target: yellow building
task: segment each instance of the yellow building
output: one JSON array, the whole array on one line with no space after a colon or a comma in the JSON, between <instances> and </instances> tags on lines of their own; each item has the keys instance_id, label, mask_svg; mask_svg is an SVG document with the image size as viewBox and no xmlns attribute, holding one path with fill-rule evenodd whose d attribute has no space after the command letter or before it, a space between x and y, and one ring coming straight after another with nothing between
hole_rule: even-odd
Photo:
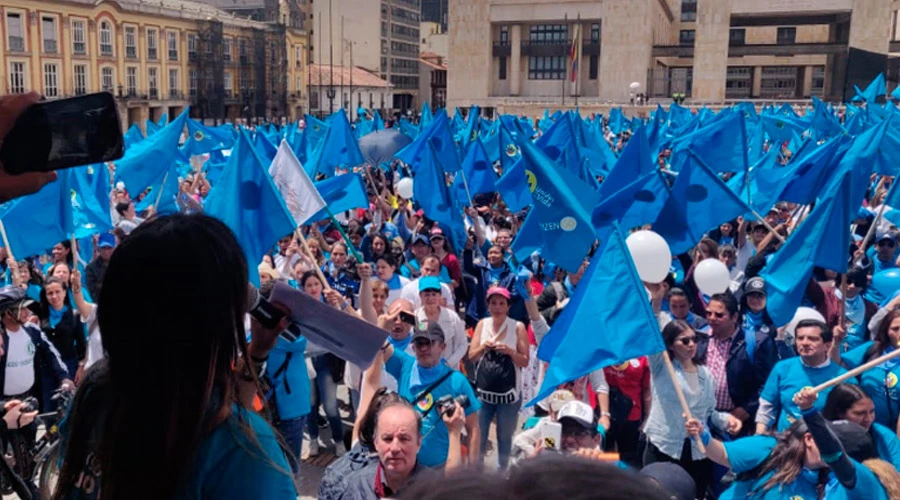
<instances>
[{"instance_id":1,"label":"yellow building","mask_svg":"<svg viewBox=\"0 0 900 500\"><path fill-rule=\"evenodd\" d=\"M172 118L190 104L192 117L207 119L283 119L294 120L306 113L308 36L300 23L261 22L244 19L203 3L181 0L3 0L0 9L0 79L5 94L36 91L51 99L107 90L117 97L124 127L136 122L143 128L146 119L158 120L165 112Z\"/></svg>"}]
</instances>

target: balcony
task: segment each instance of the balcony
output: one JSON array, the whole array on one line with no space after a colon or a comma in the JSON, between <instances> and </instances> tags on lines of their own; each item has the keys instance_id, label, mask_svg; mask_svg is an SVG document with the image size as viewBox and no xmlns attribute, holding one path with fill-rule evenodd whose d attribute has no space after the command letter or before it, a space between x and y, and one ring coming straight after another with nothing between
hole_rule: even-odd
<instances>
[{"instance_id":1,"label":"balcony","mask_svg":"<svg viewBox=\"0 0 900 500\"><path fill-rule=\"evenodd\" d=\"M73 54L78 55L86 55L86 46L85 42L74 42L73 45Z\"/></svg>"},{"instance_id":2,"label":"balcony","mask_svg":"<svg viewBox=\"0 0 900 500\"><path fill-rule=\"evenodd\" d=\"M763 55L770 55L779 56L837 54L847 53L847 43L794 43L792 44L766 44L740 45L730 46L728 52L728 57L733 57Z\"/></svg>"},{"instance_id":3,"label":"balcony","mask_svg":"<svg viewBox=\"0 0 900 500\"><path fill-rule=\"evenodd\" d=\"M178 59L178 54L177 50L169 50L168 53L168 60L171 61L177 61Z\"/></svg>"},{"instance_id":4,"label":"balcony","mask_svg":"<svg viewBox=\"0 0 900 500\"><path fill-rule=\"evenodd\" d=\"M49 39L43 39L43 47L44 53L55 54L58 50L58 41Z\"/></svg>"},{"instance_id":5,"label":"balcony","mask_svg":"<svg viewBox=\"0 0 900 500\"><path fill-rule=\"evenodd\" d=\"M131 59L135 59L137 58L137 54L136 47L134 46L126 46L126 58Z\"/></svg>"},{"instance_id":6,"label":"balcony","mask_svg":"<svg viewBox=\"0 0 900 500\"><path fill-rule=\"evenodd\" d=\"M168 95L169 99L173 99L180 100L184 98L184 97L183 93L179 90L175 89L170 89Z\"/></svg>"},{"instance_id":7,"label":"balcony","mask_svg":"<svg viewBox=\"0 0 900 500\"><path fill-rule=\"evenodd\" d=\"M568 54L571 44L571 40L560 40L556 41L530 41L522 42L521 47L521 56L564 56Z\"/></svg>"},{"instance_id":8,"label":"balcony","mask_svg":"<svg viewBox=\"0 0 900 500\"><path fill-rule=\"evenodd\" d=\"M148 48L148 59L152 60L156 60L158 57L158 52L156 48Z\"/></svg>"},{"instance_id":9,"label":"balcony","mask_svg":"<svg viewBox=\"0 0 900 500\"><path fill-rule=\"evenodd\" d=\"M159 98L159 92L157 88L151 88L149 91L149 98L155 100Z\"/></svg>"},{"instance_id":10,"label":"balcony","mask_svg":"<svg viewBox=\"0 0 900 500\"><path fill-rule=\"evenodd\" d=\"M8 50L16 52L25 52L25 47L24 38L17 36L8 36Z\"/></svg>"},{"instance_id":11,"label":"balcony","mask_svg":"<svg viewBox=\"0 0 900 500\"><path fill-rule=\"evenodd\" d=\"M658 45L653 47L652 54L653 57L669 57L692 58L694 54L694 47L692 43L691 45Z\"/></svg>"},{"instance_id":12,"label":"balcony","mask_svg":"<svg viewBox=\"0 0 900 500\"><path fill-rule=\"evenodd\" d=\"M511 56L511 47L508 41L495 41L493 44L493 57L507 57Z\"/></svg>"}]
</instances>

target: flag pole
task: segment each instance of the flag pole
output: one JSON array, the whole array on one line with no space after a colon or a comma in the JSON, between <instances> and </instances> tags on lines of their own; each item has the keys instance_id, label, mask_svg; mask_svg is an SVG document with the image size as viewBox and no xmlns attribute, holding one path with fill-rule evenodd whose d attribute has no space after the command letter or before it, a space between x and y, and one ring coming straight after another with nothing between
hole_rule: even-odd
<instances>
[{"instance_id":1,"label":"flag pole","mask_svg":"<svg viewBox=\"0 0 900 500\"><path fill-rule=\"evenodd\" d=\"M170 171L169 169L166 173L160 187L160 191L155 202L153 206L154 210L154 214L158 214L158 207L160 203L163 193Z\"/></svg>"},{"instance_id":2,"label":"flag pole","mask_svg":"<svg viewBox=\"0 0 900 500\"><path fill-rule=\"evenodd\" d=\"M682 390L677 381L677 376L671 359L667 350L664 350L662 353L666 368L673 385L686 420L693 418L691 415L690 410ZM699 436L695 436L694 439L699 451L704 454L706 453L706 449Z\"/></svg>"},{"instance_id":3,"label":"flag pole","mask_svg":"<svg viewBox=\"0 0 900 500\"><path fill-rule=\"evenodd\" d=\"M566 81L568 78L568 70L569 62L567 56L564 66L564 78L562 79L561 106L564 107L565 105L565 99ZM566 27L566 33L568 33L568 24L567 11L564 16L564 23Z\"/></svg>"},{"instance_id":4,"label":"flag pole","mask_svg":"<svg viewBox=\"0 0 900 500\"><path fill-rule=\"evenodd\" d=\"M1 219L0 222L0 236L2 236L2 240L7 252L9 259L15 261L5 228L5 227ZM19 278L18 273L14 273L12 277L13 284L18 285Z\"/></svg>"},{"instance_id":5,"label":"flag pole","mask_svg":"<svg viewBox=\"0 0 900 500\"><path fill-rule=\"evenodd\" d=\"M461 168L459 172L462 178L463 182L467 195L470 207L474 208L474 204L473 200L465 174L463 169Z\"/></svg>"},{"instance_id":6,"label":"flag pole","mask_svg":"<svg viewBox=\"0 0 900 500\"><path fill-rule=\"evenodd\" d=\"M874 359L852 370L847 371L841 375L812 388L813 393L817 393L834 386L846 380L856 376L868 370L885 362L900 356L900 349L896 349L891 352Z\"/></svg>"},{"instance_id":7,"label":"flag pole","mask_svg":"<svg viewBox=\"0 0 900 500\"><path fill-rule=\"evenodd\" d=\"M333 225L335 225L348 248L348 251L352 253L354 257L360 264L364 262L363 258L355 248L344 230L339 222L331 211L327 205L325 209Z\"/></svg>"}]
</instances>

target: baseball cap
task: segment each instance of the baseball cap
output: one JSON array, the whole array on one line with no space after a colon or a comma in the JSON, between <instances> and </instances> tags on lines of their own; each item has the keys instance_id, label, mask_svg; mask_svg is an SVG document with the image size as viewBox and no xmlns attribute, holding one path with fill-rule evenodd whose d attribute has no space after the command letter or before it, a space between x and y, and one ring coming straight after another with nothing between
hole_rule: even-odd
<instances>
[{"instance_id":1,"label":"baseball cap","mask_svg":"<svg viewBox=\"0 0 900 500\"><path fill-rule=\"evenodd\" d=\"M889 240L894 241L895 239L893 235L891 233L887 232L883 232L878 234L876 239L876 243L880 242L884 240Z\"/></svg>"},{"instance_id":2,"label":"baseball cap","mask_svg":"<svg viewBox=\"0 0 900 500\"><path fill-rule=\"evenodd\" d=\"M417 323L413 330L412 340L413 344L417 339L425 339L433 342L436 340L444 341L445 337L443 330L437 322L432 321L422 321Z\"/></svg>"},{"instance_id":3,"label":"baseball cap","mask_svg":"<svg viewBox=\"0 0 900 500\"><path fill-rule=\"evenodd\" d=\"M427 245L430 245L430 241L429 237L424 234L419 233L415 236L412 241L413 246L414 245L420 243Z\"/></svg>"},{"instance_id":4,"label":"baseball cap","mask_svg":"<svg viewBox=\"0 0 900 500\"><path fill-rule=\"evenodd\" d=\"M563 419L569 419L574 422L587 429L596 429L597 423L594 417L593 409L585 403L577 400L566 402L560 409L557 416L557 420L561 423Z\"/></svg>"},{"instance_id":5,"label":"baseball cap","mask_svg":"<svg viewBox=\"0 0 900 500\"><path fill-rule=\"evenodd\" d=\"M544 410L557 412L568 402L575 400L575 395L570 391L562 389L555 391L537 405L544 409Z\"/></svg>"},{"instance_id":6,"label":"baseball cap","mask_svg":"<svg viewBox=\"0 0 900 500\"><path fill-rule=\"evenodd\" d=\"M826 423L839 440L848 456L860 463L871 458L877 458L877 453L873 442L868 432L861 426L855 423L845 420L837 420Z\"/></svg>"},{"instance_id":7,"label":"baseball cap","mask_svg":"<svg viewBox=\"0 0 900 500\"><path fill-rule=\"evenodd\" d=\"M419 292L431 290L441 291L441 285L440 281L437 277L433 276L424 276L419 278Z\"/></svg>"},{"instance_id":8,"label":"baseball cap","mask_svg":"<svg viewBox=\"0 0 900 500\"><path fill-rule=\"evenodd\" d=\"M98 241L98 248L114 248L116 244L116 239L114 234L108 233L104 233L99 236Z\"/></svg>"},{"instance_id":9,"label":"baseball cap","mask_svg":"<svg viewBox=\"0 0 900 500\"><path fill-rule=\"evenodd\" d=\"M744 294L747 295L753 293L759 293L765 296L766 294L766 287L765 282L762 278L758 277L753 277L746 282L744 286Z\"/></svg>"},{"instance_id":10,"label":"baseball cap","mask_svg":"<svg viewBox=\"0 0 900 500\"><path fill-rule=\"evenodd\" d=\"M489 300L491 296L495 295L500 295L507 299L508 301L512 299L509 291L505 287L495 286L489 288L486 293L486 301Z\"/></svg>"},{"instance_id":11,"label":"baseball cap","mask_svg":"<svg viewBox=\"0 0 900 500\"><path fill-rule=\"evenodd\" d=\"M660 488L669 494L671 499L678 500L692 500L696 498L696 484L692 477L680 466L674 463L662 462L656 462L646 466L639 471L640 475L648 477L655 481Z\"/></svg>"},{"instance_id":12,"label":"baseball cap","mask_svg":"<svg viewBox=\"0 0 900 500\"><path fill-rule=\"evenodd\" d=\"M436 227L432 229L430 233L430 237L433 239L437 237L442 238L444 238L444 234L442 230L438 227Z\"/></svg>"}]
</instances>

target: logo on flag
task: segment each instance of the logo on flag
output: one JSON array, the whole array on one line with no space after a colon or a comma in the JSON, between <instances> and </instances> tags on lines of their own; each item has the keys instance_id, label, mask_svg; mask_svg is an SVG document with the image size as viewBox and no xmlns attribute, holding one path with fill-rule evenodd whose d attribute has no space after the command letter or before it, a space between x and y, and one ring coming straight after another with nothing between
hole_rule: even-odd
<instances>
[{"instance_id":1,"label":"logo on flag","mask_svg":"<svg viewBox=\"0 0 900 500\"><path fill-rule=\"evenodd\" d=\"M886 388L890 389L894 388L897 384L898 383L898 379L897 375L893 373L889 373L886 377L885 382Z\"/></svg>"},{"instance_id":2,"label":"logo on flag","mask_svg":"<svg viewBox=\"0 0 900 500\"><path fill-rule=\"evenodd\" d=\"M573 231L577 226L577 221L572 217L568 216L561 219L560 224L561 229L567 232Z\"/></svg>"},{"instance_id":3,"label":"logo on flag","mask_svg":"<svg viewBox=\"0 0 900 500\"><path fill-rule=\"evenodd\" d=\"M537 180L533 172L526 170L525 172L529 189L532 194L536 190L537 186Z\"/></svg>"},{"instance_id":4,"label":"logo on flag","mask_svg":"<svg viewBox=\"0 0 900 500\"><path fill-rule=\"evenodd\" d=\"M194 140L198 141L198 142L203 140L205 136L204 135L202 131L198 130L193 134L193 136Z\"/></svg>"},{"instance_id":5,"label":"logo on flag","mask_svg":"<svg viewBox=\"0 0 900 500\"><path fill-rule=\"evenodd\" d=\"M518 153L519 152L517 146L514 144L508 144L505 149L505 152L507 156L511 157L515 157Z\"/></svg>"}]
</instances>

